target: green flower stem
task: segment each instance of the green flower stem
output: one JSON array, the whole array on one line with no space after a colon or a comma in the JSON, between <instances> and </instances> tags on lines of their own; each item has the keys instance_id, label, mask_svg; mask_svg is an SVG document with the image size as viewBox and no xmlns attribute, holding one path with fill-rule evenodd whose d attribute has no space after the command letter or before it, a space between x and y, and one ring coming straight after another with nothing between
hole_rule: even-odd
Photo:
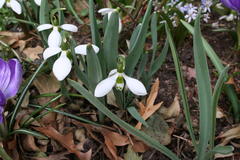
<instances>
[{"instance_id":1,"label":"green flower stem","mask_svg":"<svg viewBox=\"0 0 240 160\"><path fill-rule=\"evenodd\" d=\"M240 19L238 19L236 28L237 36L237 50L240 50ZM240 18L240 17L239 16L239 18Z\"/></svg>"},{"instance_id":2,"label":"green flower stem","mask_svg":"<svg viewBox=\"0 0 240 160\"><path fill-rule=\"evenodd\" d=\"M6 152L2 146L0 146L0 157L4 160L12 160L12 159Z\"/></svg>"}]
</instances>

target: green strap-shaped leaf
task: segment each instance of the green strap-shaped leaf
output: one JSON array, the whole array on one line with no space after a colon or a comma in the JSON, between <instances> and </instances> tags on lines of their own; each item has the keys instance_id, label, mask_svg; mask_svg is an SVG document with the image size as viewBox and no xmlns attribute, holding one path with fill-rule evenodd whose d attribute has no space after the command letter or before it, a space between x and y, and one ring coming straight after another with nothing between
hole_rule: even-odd
<instances>
[{"instance_id":1,"label":"green strap-shaped leaf","mask_svg":"<svg viewBox=\"0 0 240 160\"><path fill-rule=\"evenodd\" d=\"M214 145L215 138L216 122L216 110L217 112L216 106L217 108L219 98L225 81L227 80L227 73L229 69L229 67L225 67L223 71L221 73L214 88L212 104L213 111L212 114L212 127L210 135L211 135L210 142L210 146L211 148L209 149L213 149Z\"/></svg>"},{"instance_id":2,"label":"green strap-shaped leaf","mask_svg":"<svg viewBox=\"0 0 240 160\"><path fill-rule=\"evenodd\" d=\"M202 37L200 29L200 15L199 13L198 17L195 22L193 39L194 59L196 73L196 77L198 93L199 104L200 114L200 129L199 150L199 159L204 159L205 155L207 151L211 128L212 126L211 120L213 108L211 107L212 101L212 94L209 71L205 52L201 36Z\"/></svg>"},{"instance_id":3,"label":"green strap-shaped leaf","mask_svg":"<svg viewBox=\"0 0 240 160\"><path fill-rule=\"evenodd\" d=\"M190 112L187 95L185 88L185 87L182 70L181 69L180 62L177 53L176 47L175 45L167 23L165 23L165 28L167 35L167 39L169 42L175 67L178 83L179 87L179 91L181 96L184 109L184 112L187 123L188 128L192 142L196 150L197 150L196 138L195 137L193 129L192 121L190 116Z\"/></svg>"},{"instance_id":4,"label":"green strap-shaped leaf","mask_svg":"<svg viewBox=\"0 0 240 160\"><path fill-rule=\"evenodd\" d=\"M148 124L147 123L142 117L134 106L129 106L131 107L127 107L128 112L137 120L147 127L148 127Z\"/></svg>"},{"instance_id":5,"label":"green strap-shaped leaf","mask_svg":"<svg viewBox=\"0 0 240 160\"><path fill-rule=\"evenodd\" d=\"M132 34L130 39L129 50L132 50L133 46L135 43L138 36L140 30L142 26L141 22L140 24L137 25L137 26L134 30Z\"/></svg>"},{"instance_id":6,"label":"green strap-shaped leaf","mask_svg":"<svg viewBox=\"0 0 240 160\"><path fill-rule=\"evenodd\" d=\"M116 11L112 13L110 18L108 22L104 37L103 44L103 49L106 65L107 63L107 71L109 72L111 70L116 68L116 63L118 54L118 50L119 30L119 15Z\"/></svg>"},{"instance_id":7,"label":"green strap-shaped leaf","mask_svg":"<svg viewBox=\"0 0 240 160\"><path fill-rule=\"evenodd\" d=\"M225 88L224 88L230 101L231 101L233 107L234 117L236 122L239 122L240 118L240 105L237 94L236 93L232 85L226 85ZM202 38L203 44L208 56L211 60L211 61L214 65L218 72L220 74L224 67L220 59L215 52L208 42L206 40L203 36ZM186 27L191 34L193 34L194 30L192 26L186 22L181 20L182 24Z\"/></svg>"},{"instance_id":8,"label":"green strap-shaped leaf","mask_svg":"<svg viewBox=\"0 0 240 160\"><path fill-rule=\"evenodd\" d=\"M146 39L146 35L148 30L150 18L151 18L152 4L152 0L149 0L148 7L146 12L144 16L142 26L139 32L135 42L134 41L133 48L132 46L130 51L129 49L129 54L127 58L126 59L126 68L125 72L130 76L132 75L142 53L143 53L144 45Z\"/></svg>"},{"instance_id":9,"label":"green strap-shaped leaf","mask_svg":"<svg viewBox=\"0 0 240 160\"><path fill-rule=\"evenodd\" d=\"M118 116L113 113L105 106L95 97L88 91L82 86L77 82L72 80L68 79L69 84L85 97L88 101L104 114L107 116L114 122L126 130L131 134L143 141L150 146L160 151L171 159L174 160L179 160L177 156L171 151L167 148L159 143L155 140L149 136L133 127L124 121L119 118Z\"/></svg>"},{"instance_id":10,"label":"green strap-shaped leaf","mask_svg":"<svg viewBox=\"0 0 240 160\"><path fill-rule=\"evenodd\" d=\"M95 89L95 88L98 82L100 82L102 79L102 74L100 62L99 62L97 54L95 53L91 45L87 46L87 73L88 77L89 87L93 94Z\"/></svg>"},{"instance_id":11,"label":"green strap-shaped leaf","mask_svg":"<svg viewBox=\"0 0 240 160\"><path fill-rule=\"evenodd\" d=\"M104 57L102 44L100 36L98 27L96 18L94 10L94 4L93 0L89 0L89 15L91 31L92 41L92 43L99 47L100 50L98 54L98 57L101 65L103 77L106 77L107 73L106 72L106 66Z\"/></svg>"},{"instance_id":12,"label":"green strap-shaped leaf","mask_svg":"<svg viewBox=\"0 0 240 160\"><path fill-rule=\"evenodd\" d=\"M49 24L49 11L48 4L49 6L48 1L49 0L42 0L41 3L39 13L39 24ZM41 31L42 36L44 40L43 42L46 47L47 44L46 43L48 39L48 35L49 31Z\"/></svg>"}]
</instances>

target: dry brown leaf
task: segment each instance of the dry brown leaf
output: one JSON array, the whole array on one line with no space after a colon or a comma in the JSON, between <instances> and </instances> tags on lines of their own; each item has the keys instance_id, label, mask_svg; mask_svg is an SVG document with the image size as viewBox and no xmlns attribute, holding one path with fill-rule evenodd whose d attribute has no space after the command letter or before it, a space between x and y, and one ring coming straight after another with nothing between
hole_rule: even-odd
<instances>
[{"instance_id":1,"label":"dry brown leaf","mask_svg":"<svg viewBox=\"0 0 240 160\"><path fill-rule=\"evenodd\" d=\"M59 81L55 78L53 74L47 75L49 74L42 74L39 76L34 80L34 84L38 90L40 94L53 93L57 92L59 90L60 86L60 85Z\"/></svg>"},{"instance_id":2,"label":"dry brown leaf","mask_svg":"<svg viewBox=\"0 0 240 160\"><path fill-rule=\"evenodd\" d=\"M219 135L217 138L219 138L223 139L221 144L219 145L223 145L223 146L227 144L233 139L240 139L240 125L238 125L238 126L227 131Z\"/></svg>"},{"instance_id":3,"label":"dry brown leaf","mask_svg":"<svg viewBox=\"0 0 240 160\"><path fill-rule=\"evenodd\" d=\"M160 113L162 113L164 119L168 119L174 117L178 117L180 113L181 108L180 110L180 108L179 97L176 95L173 102L170 107L166 108L167 107L163 107L160 109Z\"/></svg>"},{"instance_id":4,"label":"dry brown leaf","mask_svg":"<svg viewBox=\"0 0 240 160\"><path fill-rule=\"evenodd\" d=\"M84 153L83 153L77 149L77 147L74 143L73 136L72 132L69 133L65 135L60 134L56 129L50 126L46 127L34 127L34 129L51 138L57 141L58 142L71 153L74 153L79 159L84 160L90 160L91 158L92 152L91 148L88 152Z\"/></svg>"},{"instance_id":5,"label":"dry brown leaf","mask_svg":"<svg viewBox=\"0 0 240 160\"><path fill-rule=\"evenodd\" d=\"M161 106L163 102L161 102L157 104L154 105L156 99L158 94L159 88L159 79L156 79L156 80L152 87L151 86L151 91L147 99L147 101L145 105L141 102L137 103L137 104L139 108L139 112L143 119L145 120L147 119L157 111ZM142 123L138 122L138 123L135 127L135 128L140 129L141 129Z\"/></svg>"},{"instance_id":6,"label":"dry brown leaf","mask_svg":"<svg viewBox=\"0 0 240 160\"><path fill-rule=\"evenodd\" d=\"M223 159L234 156L234 153L226 154L221 154L217 153L217 155L216 153L214 159Z\"/></svg>"},{"instance_id":7,"label":"dry brown leaf","mask_svg":"<svg viewBox=\"0 0 240 160\"><path fill-rule=\"evenodd\" d=\"M217 107L216 116L217 119L220 119L226 116L224 113L224 111L219 107Z\"/></svg>"},{"instance_id":8,"label":"dry brown leaf","mask_svg":"<svg viewBox=\"0 0 240 160\"><path fill-rule=\"evenodd\" d=\"M130 143L129 139L126 135L122 135L116 132L113 132L106 129L102 129L101 132L103 136L108 138L112 142L114 146L124 146L129 144Z\"/></svg>"},{"instance_id":9,"label":"dry brown leaf","mask_svg":"<svg viewBox=\"0 0 240 160\"><path fill-rule=\"evenodd\" d=\"M5 31L1 31L0 34L0 39L4 42L9 45L12 45L16 42L25 37L25 36L24 32L15 32Z\"/></svg>"},{"instance_id":10,"label":"dry brown leaf","mask_svg":"<svg viewBox=\"0 0 240 160\"><path fill-rule=\"evenodd\" d=\"M34 137L30 135L25 135L22 137L22 141L23 147L26 151L31 151L29 152L34 151L40 151L39 147L36 145Z\"/></svg>"},{"instance_id":11,"label":"dry brown leaf","mask_svg":"<svg viewBox=\"0 0 240 160\"><path fill-rule=\"evenodd\" d=\"M36 48L27 48L23 50L23 54L32 61L33 61L40 58L39 55L40 54L43 52L43 48L39 46L34 47Z\"/></svg>"},{"instance_id":12,"label":"dry brown leaf","mask_svg":"<svg viewBox=\"0 0 240 160\"><path fill-rule=\"evenodd\" d=\"M106 149L105 151L106 155L110 156L109 157L110 159L115 160L122 160L122 158L117 155L117 148L116 147L111 140L107 135L103 134L105 142L104 140L104 142L107 148L111 155L109 155L110 154L106 152Z\"/></svg>"}]
</instances>

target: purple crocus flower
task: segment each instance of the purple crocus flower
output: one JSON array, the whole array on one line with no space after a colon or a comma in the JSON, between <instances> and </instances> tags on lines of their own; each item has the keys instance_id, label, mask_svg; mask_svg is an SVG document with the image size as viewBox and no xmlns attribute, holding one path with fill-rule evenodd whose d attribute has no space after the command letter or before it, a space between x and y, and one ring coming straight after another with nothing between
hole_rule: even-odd
<instances>
[{"instance_id":1,"label":"purple crocus flower","mask_svg":"<svg viewBox=\"0 0 240 160\"><path fill-rule=\"evenodd\" d=\"M234 10L238 12L240 12L240 0L221 0L221 3L227 7Z\"/></svg>"},{"instance_id":2,"label":"purple crocus flower","mask_svg":"<svg viewBox=\"0 0 240 160\"><path fill-rule=\"evenodd\" d=\"M17 94L19 88L22 81L22 73L23 75L22 67L18 60L16 59L11 59L7 62L3 60L0 57L0 123L4 122L3 121L3 114L5 103L6 105L6 100L13 97Z\"/></svg>"}]
</instances>

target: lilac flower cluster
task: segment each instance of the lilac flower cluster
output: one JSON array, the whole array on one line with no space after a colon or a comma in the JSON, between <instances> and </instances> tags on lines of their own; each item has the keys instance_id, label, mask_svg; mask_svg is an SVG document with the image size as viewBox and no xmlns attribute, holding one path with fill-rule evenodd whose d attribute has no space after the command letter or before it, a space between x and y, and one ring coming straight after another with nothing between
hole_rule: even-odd
<instances>
[{"instance_id":1,"label":"lilac flower cluster","mask_svg":"<svg viewBox=\"0 0 240 160\"><path fill-rule=\"evenodd\" d=\"M172 0L166 5L169 7L176 7L179 11L183 13L184 15L185 20L190 23L191 22L196 19L198 14L198 9L201 7L196 6L192 3L186 3L179 0ZM211 0L202 0L201 10L203 14L204 18L202 19L207 23L210 18L209 13L210 15L211 10L212 2ZM177 27L177 23L176 20L177 15L175 12L170 18L172 21L173 19L173 26Z\"/></svg>"}]
</instances>

